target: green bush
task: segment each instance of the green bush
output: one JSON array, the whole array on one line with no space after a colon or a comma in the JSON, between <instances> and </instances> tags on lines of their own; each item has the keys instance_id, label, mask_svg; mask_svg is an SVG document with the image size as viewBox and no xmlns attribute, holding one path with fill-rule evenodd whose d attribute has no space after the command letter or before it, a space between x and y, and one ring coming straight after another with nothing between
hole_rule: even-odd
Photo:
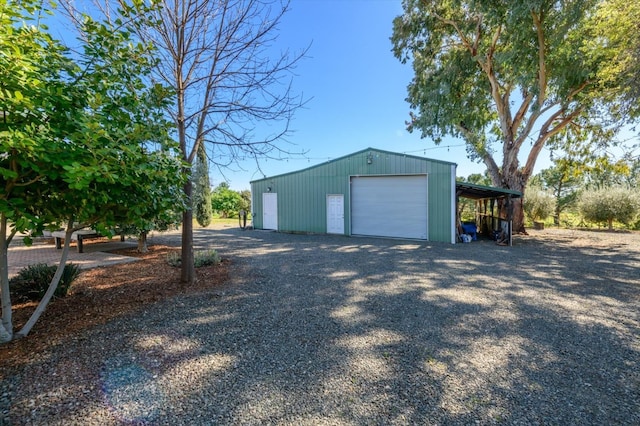
<instances>
[{"instance_id":1,"label":"green bush","mask_svg":"<svg viewBox=\"0 0 640 426\"><path fill-rule=\"evenodd\" d=\"M597 223L607 223L610 230L613 228L613 220L627 225L634 221L640 210L640 199L636 193L628 189L620 187L615 187L611 188L605 188L594 191L584 191L580 198L579 206L580 212L585 220Z\"/></svg>"},{"instance_id":2,"label":"green bush","mask_svg":"<svg viewBox=\"0 0 640 426\"><path fill-rule=\"evenodd\" d=\"M10 279L10 286L12 297L17 301L40 301L45 294L56 271L57 267L45 264L34 264L21 269L18 275ZM71 263L65 266L62 276L54 294L55 297L62 297L66 296L71 285L78 276L80 272L79 266Z\"/></svg>"},{"instance_id":3,"label":"green bush","mask_svg":"<svg viewBox=\"0 0 640 426\"><path fill-rule=\"evenodd\" d=\"M546 219L549 216L554 213L556 205L556 200L552 193L535 187L531 187L526 191L523 202L523 208L528 218L533 221L542 220Z\"/></svg>"},{"instance_id":4,"label":"green bush","mask_svg":"<svg viewBox=\"0 0 640 426\"><path fill-rule=\"evenodd\" d=\"M171 251L173 252L168 253L166 259L168 264L173 267L177 267L181 266L181 256L180 252L176 251Z\"/></svg>"},{"instance_id":5,"label":"green bush","mask_svg":"<svg viewBox=\"0 0 640 426\"><path fill-rule=\"evenodd\" d=\"M194 263L196 268L203 266L207 266L214 265L220 262L219 256L216 250L210 249L211 250L196 251L194 254Z\"/></svg>"},{"instance_id":6,"label":"green bush","mask_svg":"<svg viewBox=\"0 0 640 426\"><path fill-rule=\"evenodd\" d=\"M238 211L246 206L246 202L239 192L229 189L227 184L220 184L212 194L211 202L213 210L217 212L221 217L226 218L236 217Z\"/></svg>"},{"instance_id":7,"label":"green bush","mask_svg":"<svg viewBox=\"0 0 640 426\"><path fill-rule=\"evenodd\" d=\"M218 264L220 260L219 256L216 250L211 249L209 250L202 250L194 252L194 264L196 268ZM177 251L173 251L167 255L167 263L173 267L177 267L181 266L181 254Z\"/></svg>"}]
</instances>

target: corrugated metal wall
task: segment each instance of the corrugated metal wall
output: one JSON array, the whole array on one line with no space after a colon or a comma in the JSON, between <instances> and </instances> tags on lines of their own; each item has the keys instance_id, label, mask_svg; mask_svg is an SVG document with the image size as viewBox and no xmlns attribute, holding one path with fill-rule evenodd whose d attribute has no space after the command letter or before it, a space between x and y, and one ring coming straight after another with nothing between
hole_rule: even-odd
<instances>
[{"instance_id":1,"label":"corrugated metal wall","mask_svg":"<svg viewBox=\"0 0 640 426\"><path fill-rule=\"evenodd\" d=\"M452 179L456 164L373 149L367 149L335 160L299 171L251 182L253 198L253 226L258 229L262 228L262 192L274 192L278 194L278 227L280 231L326 233L326 195L331 194L344 194L345 234L350 235L350 176L367 175L383 175L428 174L428 202L429 240L451 242L452 210Z\"/></svg>"}]
</instances>

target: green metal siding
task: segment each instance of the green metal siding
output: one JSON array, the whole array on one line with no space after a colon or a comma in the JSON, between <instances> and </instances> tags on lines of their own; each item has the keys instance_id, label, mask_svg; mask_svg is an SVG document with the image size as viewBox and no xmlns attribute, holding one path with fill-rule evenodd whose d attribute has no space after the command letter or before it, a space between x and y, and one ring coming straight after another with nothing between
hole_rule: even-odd
<instances>
[{"instance_id":1,"label":"green metal siding","mask_svg":"<svg viewBox=\"0 0 640 426\"><path fill-rule=\"evenodd\" d=\"M254 228L262 229L262 193L271 191L278 194L278 231L322 233L326 233L326 195L342 194L344 198L345 235L351 234L350 219L350 177L372 175L399 175L428 174L428 234L431 241L451 242L452 216L452 175L456 164L373 149L366 149L347 156L299 171L258 180L251 182L253 201L252 211Z\"/></svg>"},{"instance_id":2,"label":"green metal siding","mask_svg":"<svg viewBox=\"0 0 640 426\"><path fill-rule=\"evenodd\" d=\"M451 166L440 163L432 163L428 181L428 207L429 211L428 220L429 239L432 241L451 242L451 230L454 225L452 221L453 214L452 210L452 197L456 196L452 192L452 175L455 176L451 171Z\"/></svg>"}]
</instances>

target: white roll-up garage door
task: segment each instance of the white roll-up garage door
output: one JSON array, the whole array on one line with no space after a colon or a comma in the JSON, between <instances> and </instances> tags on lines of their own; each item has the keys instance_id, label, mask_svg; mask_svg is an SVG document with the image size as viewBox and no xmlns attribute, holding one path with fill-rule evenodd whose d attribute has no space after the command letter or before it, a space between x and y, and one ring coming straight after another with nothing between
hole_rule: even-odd
<instances>
[{"instance_id":1,"label":"white roll-up garage door","mask_svg":"<svg viewBox=\"0 0 640 426\"><path fill-rule=\"evenodd\" d=\"M427 175L411 175L409 176L363 176L351 178L351 234L360 235L420 239L428 239L427 226Z\"/></svg>"}]
</instances>

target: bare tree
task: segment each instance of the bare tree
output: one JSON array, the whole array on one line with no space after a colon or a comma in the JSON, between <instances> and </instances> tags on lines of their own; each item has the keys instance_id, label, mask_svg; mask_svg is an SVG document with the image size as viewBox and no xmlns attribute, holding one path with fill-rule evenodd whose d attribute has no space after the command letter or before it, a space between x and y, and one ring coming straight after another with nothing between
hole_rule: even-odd
<instances>
[{"instance_id":1,"label":"bare tree","mask_svg":"<svg viewBox=\"0 0 640 426\"><path fill-rule=\"evenodd\" d=\"M160 57L156 70L157 81L174 88L177 101L167 110L176 124L176 132L183 158L189 165L193 164L199 145L205 144L210 161L220 170L238 164L238 160L278 157L291 153L281 145L290 131L290 122L295 111L303 105L303 99L292 92L291 83L295 66L304 57L306 50L293 54L287 50L276 50L278 27L289 7L289 1L275 0L163 0L158 8L151 9L155 23L142 29L139 35L144 41L153 43L158 49ZM194 281L192 212L189 208L182 215L182 262L181 283L188 284ZM184 193L190 198L192 194L192 180L184 185ZM265 134L258 131L260 124L267 122L269 131Z\"/></svg>"}]
</instances>

